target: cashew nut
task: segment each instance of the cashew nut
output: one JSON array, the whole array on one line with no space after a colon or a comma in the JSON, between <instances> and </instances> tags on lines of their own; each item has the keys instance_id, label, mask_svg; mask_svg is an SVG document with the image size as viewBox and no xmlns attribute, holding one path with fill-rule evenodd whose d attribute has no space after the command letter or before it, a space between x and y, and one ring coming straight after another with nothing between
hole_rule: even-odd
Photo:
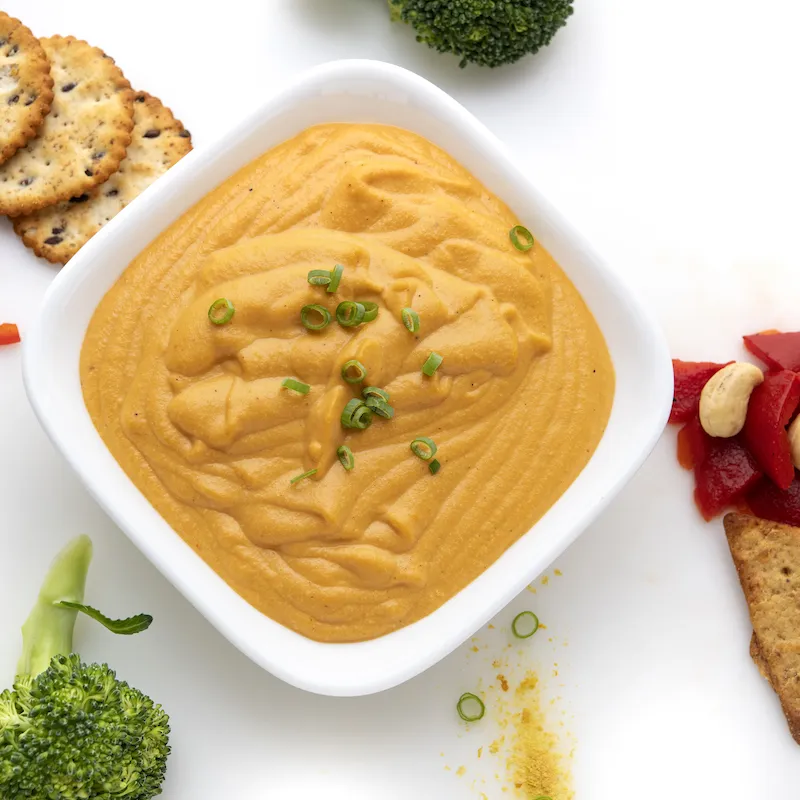
<instances>
[{"instance_id":1,"label":"cashew nut","mask_svg":"<svg viewBox=\"0 0 800 800\"><path fill-rule=\"evenodd\" d=\"M793 464L796 468L800 469L800 416L797 416L788 429L788 433Z\"/></svg>"},{"instance_id":2,"label":"cashew nut","mask_svg":"<svg viewBox=\"0 0 800 800\"><path fill-rule=\"evenodd\" d=\"M705 432L713 437L728 438L737 435L742 429L745 422L749 400L754 388L763 382L764 376L762 370L750 363L736 362L723 368L713 375L702 390L699 409L701 425Z\"/></svg>"}]
</instances>

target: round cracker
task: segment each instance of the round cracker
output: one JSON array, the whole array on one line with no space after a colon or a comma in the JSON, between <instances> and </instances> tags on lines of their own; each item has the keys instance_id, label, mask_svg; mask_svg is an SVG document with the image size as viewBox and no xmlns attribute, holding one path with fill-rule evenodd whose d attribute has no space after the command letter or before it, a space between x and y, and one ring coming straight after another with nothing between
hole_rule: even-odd
<instances>
[{"instance_id":1,"label":"round cracker","mask_svg":"<svg viewBox=\"0 0 800 800\"><path fill-rule=\"evenodd\" d=\"M159 99L144 92L135 94L132 139L125 159L120 163L119 170L104 183L83 195L14 219L14 230L36 254L55 263L64 263L104 225L161 175L191 150L191 135Z\"/></svg>"},{"instance_id":2,"label":"round cracker","mask_svg":"<svg viewBox=\"0 0 800 800\"><path fill-rule=\"evenodd\" d=\"M37 135L0 167L0 214L13 216L30 212L84 193L105 180L117 169L125 154L133 124L133 90L114 61L100 50L72 37L55 36L40 41L50 61L54 87L54 96L50 111Z\"/></svg>"},{"instance_id":3,"label":"round cracker","mask_svg":"<svg viewBox=\"0 0 800 800\"><path fill-rule=\"evenodd\" d=\"M0 163L5 162L34 136L48 113L53 97L50 63L38 39L18 20L0 11Z\"/></svg>"}]
</instances>

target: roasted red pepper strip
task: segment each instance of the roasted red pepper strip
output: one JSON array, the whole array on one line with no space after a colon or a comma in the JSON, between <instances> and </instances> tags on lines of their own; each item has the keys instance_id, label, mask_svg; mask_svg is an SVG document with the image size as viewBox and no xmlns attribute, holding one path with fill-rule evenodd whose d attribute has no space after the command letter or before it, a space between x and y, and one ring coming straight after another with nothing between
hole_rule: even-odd
<instances>
[{"instance_id":1,"label":"roasted red pepper strip","mask_svg":"<svg viewBox=\"0 0 800 800\"><path fill-rule=\"evenodd\" d=\"M729 507L738 503L743 497L762 477L762 471L739 437L724 439L708 437L708 453L703 461L695 465L695 501L701 513L706 520L710 520Z\"/></svg>"},{"instance_id":2,"label":"roasted red pepper strip","mask_svg":"<svg viewBox=\"0 0 800 800\"><path fill-rule=\"evenodd\" d=\"M772 370L785 370L800 372L800 332L765 332L742 337L747 349L762 361Z\"/></svg>"},{"instance_id":3,"label":"roasted red pepper strip","mask_svg":"<svg viewBox=\"0 0 800 800\"><path fill-rule=\"evenodd\" d=\"M788 370L766 373L763 383L755 388L750 398L743 434L746 444L767 476L781 489L787 489L794 479L794 469L786 427L800 403L800 380L796 374Z\"/></svg>"},{"instance_id":4,"label":"roasted red pepper strip","mask_svg":"<svg viewBox=\"0 0 800 800\"><path fill-rule=\"evenodd\" d=\"M693 419L684 426L678 433L678 460L681 466L687 469L692 469L703 462L707 457L712 439L702 428L699 417L695 415Z\"/></svg>"},{"instance_id":5,"label":"roasted red pepper strip","mask_svg":"<svg viewBox=\"0 0 800 800\"><path fill-rule=\"evenodd\" d=\"M728 364L718 364L710 362L686 362L673 358L674 384L673 402L669 423L684 423L689 421L698 410L701 392L704 386L713 375Z\"/></svg>"},{"instance_id":6,"label":"roasted red pepper strip","mask_svg":"<svg viewBox=\"0 0 800 800\"><path fill-rule=\"evenodd\" d=\"M796 473L793 481L786 490L781 490L768 480L762 480L751 490L747 497L748 504L752 512L762 518L786 524L800 527L800 476Z\"/></svg>"},{"instance_id":7,"label":"roasted red pepper strip","mask_svg":"<svg viewBox=\"0 0 800 800\"><path fill-rule=\"evenodd\" d=\"M12 323L2 323L0 326L0 345L5 345L18 343L21 341L17 325Z\"/></svg>"}]
</instances>

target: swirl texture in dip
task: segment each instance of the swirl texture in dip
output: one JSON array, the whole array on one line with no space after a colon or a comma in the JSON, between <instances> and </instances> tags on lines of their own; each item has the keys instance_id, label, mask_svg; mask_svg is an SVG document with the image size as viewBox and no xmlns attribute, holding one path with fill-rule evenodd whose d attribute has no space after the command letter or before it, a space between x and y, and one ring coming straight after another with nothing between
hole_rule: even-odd
<instances>
[{"instance_id":1,"label":"swirl texture in dip","mask_svg":"<svg viewBox=\"0 0 800 800\"><path fill-rule=\"evenodd\" d=\"M428 615L487 568L555 502L588 462L605 429L613 400L614 373L603 337L576 289L538 242L527 254L514 249L508 234L518 219L454 160L418 135L387 126L338 124L315 127L261 156L208 195L143 251L103 299L93 317L81 352L81 376L85 401L98 431L129 477L175 530L249 603L279 622L315 640L347 643L380 636ZM387 389L396 415L363 431L342 428L341 410L362 388L342 381L341 366L354 357L368 368L367 384ZM377 320L349 329L336 324L335 308L342 300L370 300L380 306ZM417 435L435 439L442 469L435 477L408 447ZM320 332L307 331L300 322L300 308L315 303L330 309L335 320ZM308 284L307 273L344 265L342 283L334 294ZM220 296L232 300L236 313L228 325L211 325L206 312ZM416 309L422 324L412 335L400 321L403 307ZM430 379L420 371L431 350L443 355L443 364ZM355 469L345 472L335 454L342 443L354 451ZM281 386L288 376L312 386L305 397ZM317 474L296 484L289 479L312 468Z\"/></svg>"}]
</instances>

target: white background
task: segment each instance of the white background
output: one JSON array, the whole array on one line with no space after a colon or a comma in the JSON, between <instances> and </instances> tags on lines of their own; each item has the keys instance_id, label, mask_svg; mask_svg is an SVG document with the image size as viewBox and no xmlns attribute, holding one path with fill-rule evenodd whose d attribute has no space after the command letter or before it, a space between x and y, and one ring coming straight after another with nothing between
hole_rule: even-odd
<instances>
[{"instance_id":1,"label":"white background","mask_svg":"<svg viewBox=\"0 0 800 800\"><path fill-rule=\"evenodd\" d=\"M150 611L157 620L147 634L123 640L80 621L76 641L87 659L109 661L127 679L163 703L173 718L173 749L165 800L279 799L375 800L503 798L503 762L475 754L497 734L491 718L467 732L452 710L459 693L494 681L493 659L510 652L504 671L514 683L529 667L540 671L554 726L575 749L574 780L578 800L666 800L703 798L797 800L800 777L800 753L788 733L775 698L748 658L748 616L719 524L703 525L691 504L691 478L674 461L674 432L667 433L651 459L611 508L554 566L564 573L533 594L525 593L478 638L478 655L467 645L421 677L382 695L357 699L326 699L293 690L260 670L226 643L146 561L92 502L38 427L21 388L18 347L0 351L0 586L0 685L10 683L19 647L18 629L32 603L46 564L63 541L85 531L97 547L87 597L110 614ZM374 57L406 66L437 83L483 120L516 153L519 164L645 298L660 318L676 357L726 359L740 354L738 335L767 327L800 329L798 98L800 8L791 0L576 0L576 14L548 50L511 68L459 70L455 59L430 52L400 25L390 25L383 0L227 0L223 3L141 0L134 4L92 0L7 0L2 7L41 35L71 34L102 47L118 61L135 87L160 96L192 131L196 147L222 135L238 118L290 76L311 65L342 57ZM0 319L18 322L24 335L56 270L25 250L4 221L0 225ZM523 607L535 609L548 626L520 651L506 651L508 619Z\"/></svg>"}]
</instances>

